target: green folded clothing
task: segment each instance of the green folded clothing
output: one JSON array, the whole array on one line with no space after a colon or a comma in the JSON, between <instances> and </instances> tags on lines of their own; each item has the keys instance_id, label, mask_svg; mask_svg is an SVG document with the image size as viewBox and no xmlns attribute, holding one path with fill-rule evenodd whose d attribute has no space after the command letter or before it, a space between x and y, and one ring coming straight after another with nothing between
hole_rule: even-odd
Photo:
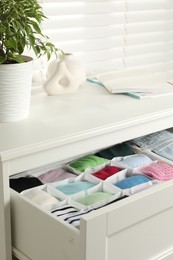
<instances>
[{"instance_id":1,"label":"green folded clothing","mask_svg":"<svg viewBox=\"0 0 173 260\"><path fill-rule=\"evenodd\" d=\"M76 201L86 206L87 206L100 202L109 198L113 195L112 193L104 192L97 192L93 193L84 197L78 198Z\"/></svg>"},{"instance_id":2,"label":"green folded clothing","mask_svg":"<svg viewBox=\"0 0 173 260\"><path fill-rule=\"evenodd\" d=\"M108 160L104 158L99 157L94 155L88 155L86 156L85 156L77 160L70 163L69 166L73 168L75 168L73 169L80 172L84 172L87 168L91 167L95 167L104 163L108 162Z\"/></svg>"}]
</instances>

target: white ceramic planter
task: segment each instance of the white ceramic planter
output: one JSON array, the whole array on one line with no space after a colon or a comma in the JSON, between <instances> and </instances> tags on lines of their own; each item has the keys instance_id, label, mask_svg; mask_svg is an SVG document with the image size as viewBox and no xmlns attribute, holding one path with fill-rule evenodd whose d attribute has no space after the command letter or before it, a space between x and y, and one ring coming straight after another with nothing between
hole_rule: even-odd
<instances>
[{"instance_id":1,"label":"white ceramic planter","mask_svg":"<svg viewBox=\"0 0 173 260\"><path fill-rule=\"evenodd\" d=\"M25 118L29 115L30 101L31 92L32 78L32 67L33 65L32 58L24 56L26 62L22 63L12 64L1 64L0 67L0 122L8 122L21 120Z\"/></svg>"}]
</instances>

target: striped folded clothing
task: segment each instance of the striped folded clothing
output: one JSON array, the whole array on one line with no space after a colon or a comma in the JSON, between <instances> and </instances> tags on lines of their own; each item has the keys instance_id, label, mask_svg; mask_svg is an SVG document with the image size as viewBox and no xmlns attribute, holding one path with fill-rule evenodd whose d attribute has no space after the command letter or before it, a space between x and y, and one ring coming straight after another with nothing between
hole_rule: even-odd
<instances>
[{"instance_id":1,"label":"striped folded clothing","mask_svg":"<svg viewBox=\"0 0 173 260\"><path fill-rule=\"evenodd\" d=\"M62 205L64 206L59 206L51 211L51 214L52 212L55 216L59 217L63 216L63 218L65 218L69 216L74 213L77 213L79 210L74 207L70 205Z\"/></svg>"},{"instance_id":2,"label":"striped folded clothing","mask_svg":"<svg viewBox=\"0 0 173 260\"><path fill-rule=\"evenodd\" d=\"M85 209L79 210L74 207L69 205L65 205L57 208L51 211L54 215L62 219L70 224L71 224L77 228L79 228L80 224L80 219L83 215L87 214L93 210L91 209Z\"/></svg>"}]
</instances>

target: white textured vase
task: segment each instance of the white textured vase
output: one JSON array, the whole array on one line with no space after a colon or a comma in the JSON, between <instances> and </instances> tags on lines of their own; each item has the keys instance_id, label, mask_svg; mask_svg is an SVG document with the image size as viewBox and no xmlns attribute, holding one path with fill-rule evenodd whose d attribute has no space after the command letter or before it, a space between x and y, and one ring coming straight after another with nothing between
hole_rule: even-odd
<instances>
[{"instance_id":1,"label":"white textured vase","mask_svg":"<svg viewBox=\"0 0 173 260\"><path fill-rule=\"evenodd\" d=\"M30 101L31 92L32 76L32 58L24 56L26 62L22 63L10 64L1 64L0 67L0 122L9 122L21 120L25 118L29 115Z\"/></svg>"},{"instance_id":2,"label":"white textured vase","mask_svg":"<svg viewBox=\"0 0 173 260\"><path fill-rule=\"evenodd\" d=\"M50 63L48 67L46 76L47 78L43 85L44 90L45 90L48 95L55 95L72 93L76 92L79 87L86 79L86 74L84 66L78 61L79 60L74 59L72 54L64 54L60 60L59 61L55 60Z\"/></svg>"}]
</instances>

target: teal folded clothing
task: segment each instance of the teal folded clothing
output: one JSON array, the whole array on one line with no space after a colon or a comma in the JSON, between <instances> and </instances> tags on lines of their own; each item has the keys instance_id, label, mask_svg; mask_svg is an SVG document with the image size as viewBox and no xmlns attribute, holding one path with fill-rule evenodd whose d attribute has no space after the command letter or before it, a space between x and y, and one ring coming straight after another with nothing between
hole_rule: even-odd
<instances>
[{"instance_id":1,"label":"teal folded clothing","mask_svg":"<svg viewBox=\"0 0 173 260\"><path fill-rule=\"evenodd\" d=\"M115 157L125 156L134 154L134 152L128 143L124 142L113 146L100 151L96 153L96 155L110 160L114 158Z\"/></svg>"},{"instance_id":2,"label":"teal folded clothing","mask_svg":"<svg viewBox=\"0 0 173 260\"><path fill-rule=\"evenodd\" d=\"M70 167L75 168L73 169L80 172L84 172L87 168L91 167L95 167L104 163L108 162L108 160L104 158L99 157L94 155L89 155L82 157L74 161L69 164Z\"/></svg>"},{"instance_id":3,"label":"teal folded clothing","mask_svg":"<svg viewBox=\"0 0 173 260\"><path fill-rule=\"evenodd\" d=\"M91 194L84 197L79 198L75 201L77 201L82 204L86 206L87 206L100 202L109 198L113 195L112 193L104 192L95 192Z\"/></svg>"},{"instance_id":4,"label":"teal folded clothing","mask_svg":"<svg viewBox=\"0 0 173 260\"><path fill-rule=\"evenodd\" d=\"M114 185L122 189L126 189L131 188L138 185L151 181L151 179L143 175L134 175L136 176L132 176L124 179L116 183L114 183Z\"/></svg>"},{"instance_id":5,"label":"teal folded clothing","mask_svg":"<svg viewBox=\"0 0 173 260\"><path fill-rule=\"evenodd\" d=\"M67 195L70 195L81 191L86 190L94 186L95 186L95 184L87 181L80 181L76 182L68 183L61 185L57 186L56 189L62 192Z\"/></svg>"}]
</instances>

